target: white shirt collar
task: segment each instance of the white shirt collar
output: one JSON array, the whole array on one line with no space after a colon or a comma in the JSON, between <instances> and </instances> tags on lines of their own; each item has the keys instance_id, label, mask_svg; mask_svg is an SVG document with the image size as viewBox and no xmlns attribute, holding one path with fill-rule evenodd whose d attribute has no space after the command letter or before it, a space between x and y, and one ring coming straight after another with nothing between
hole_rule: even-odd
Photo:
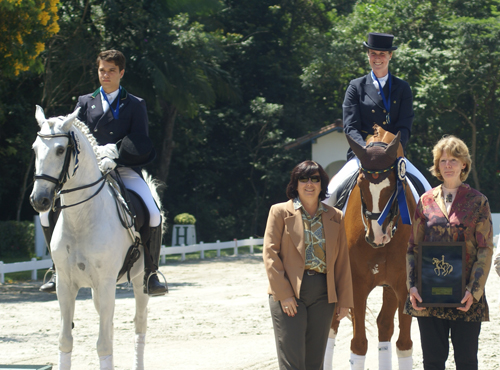
<instances>
[{"instance_id":1,"label":"white shirt collar","mask_svg":"<svg viewBox=\"0 0 500 370\"><path fill-rule=\"evenodd\" d=\"M389 74L386 74L384 77L378 78L378 80L382 86L382 88L384 87L388 79ZM376 89L379 90L379 85L373 77L371 73L370 75L372 76L373 83Z\"/></svg>"},{"instance_id":2,"label":"white shirt collar","mask_svg":"<svg viewBox=\"0 0 500 370\"><path fill-rule=\"evenodd\" d=\"M118 89L108 94L109 93L105 93L109 102L112 104L118 95L120 90L120 88L118 88ZM104 97L104 96L101 92L101 98L104 114L108 110L110 106L109 105ZM100 91L103 92L104 90Z\"/></svg>"}]
</instances>

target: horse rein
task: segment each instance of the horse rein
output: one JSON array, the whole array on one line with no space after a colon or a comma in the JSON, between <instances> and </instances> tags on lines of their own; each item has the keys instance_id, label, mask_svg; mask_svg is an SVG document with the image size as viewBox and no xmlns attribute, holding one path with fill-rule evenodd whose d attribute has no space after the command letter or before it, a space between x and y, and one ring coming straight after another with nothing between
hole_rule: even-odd
<instances>
[{"instance_id":1,"label":"horse rein","mask_svg":"<svg viewBox=\"0 0 500 370\"><path fill-rule=\"evenodd\" d=\"M35 172L34 181L39 180L45 180L56 184L56 187L54 191L55 194L53 202L52 209L54 212L58 210L72 207L86 202L96 196L103 188L105 184L104 180L108 174L103 174L101 178L90 184L71 189L61 190L64 185L69 178L69 165L71 157L71 154L75 147L75 144L70 134L42 134L38 131L37 136L47 139L58 137L64 137L68 138L68 145L66 149L65 159L58 179L51 176L42 174L38 175ZM88 198L75 204L56 206L55 199L56 201L57 196L89 188L97 184L102 181L102 183L95 193Z\"/></svg>"}]
</instances>

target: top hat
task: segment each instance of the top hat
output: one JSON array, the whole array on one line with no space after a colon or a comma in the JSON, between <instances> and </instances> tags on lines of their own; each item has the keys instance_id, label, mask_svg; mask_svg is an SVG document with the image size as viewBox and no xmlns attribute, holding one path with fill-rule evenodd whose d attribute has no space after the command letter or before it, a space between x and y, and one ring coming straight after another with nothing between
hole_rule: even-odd
<instances>
[{"instance_id":1,"label":"top hat","mask_svg":"<svg viewBox=\"0 0 500 370\"><path fill-rule=\"evenodd\" d=\"M131 133L117 143L119 157L114 161L119 165L130 167L144 166L155 159L156 155L151 139L146 135L138 133Z\"/></svg>"},{"instance_id":2,"label":"top hat","mask_svg":"<svg viewBox=\"0 0 500 370\"><path fill-rule=\"evenodd\" d=\"M381 51L392 51L397 49L397 46L393 46L392 44L394 36L390 34L380 33L368 33L368 42L363 42L364 46L369 49Z\"/></svg>"}]
</instances>

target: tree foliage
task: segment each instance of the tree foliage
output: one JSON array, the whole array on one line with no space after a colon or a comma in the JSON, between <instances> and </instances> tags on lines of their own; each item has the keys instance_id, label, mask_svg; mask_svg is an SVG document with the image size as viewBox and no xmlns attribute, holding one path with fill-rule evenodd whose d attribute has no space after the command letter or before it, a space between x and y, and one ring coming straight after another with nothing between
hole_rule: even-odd
<instances>
[{"instance_id":1,"label":"tree foliage","mask_svg":"<svg viewBox=\"0 0 500 370\"><path fill-rule=\"evenodd\" d=\"M127 57L126 72L121 84L133 94L143 97L147 102L151 133L159 158L147 169L168 183L162 199L171 224L175 215L188 212L196 217L197 234L205 242L263 235L269 205L286 200L285 189L293 165L311 157L310 146L287 151L282 148L287 142L331 123L342 116L342 101L349 81L369 72L369 65L361 43L370 31L394 33L398 47L391 62L391 72L409 82L414 94L415 121L407 155L433 184L437 184L427 170L432 161L431 147L445 134L455 134L468 144L474 161L469 183L487 195L493 211L499 211L500 198L499 185L500 126L498 122L499 70L499 0L360 0L353 2L342 0L67 0L0 0L0 16L10 23L1 23L0 48L3 58L0 67L0 201L3 207L2 219L29 218L34 214L25 197L29 190L32 155L30 147L37 129L33 116L34 104L41 104L49 115L67 114L73 110L77 96L94 91L98 86L95 59L100 50L113 48L121 50ZM61 30L45 42L57 25ZM20 48L18 32L23 43Z\"/></svg>"},{"instance_id":2,"label":"tree foliage","mask_svg":"<svg viewBox=\"0 0 500 370\"><path fill-rule=\"evenodd\" d=\"M36 67L37 71L41 71L38 57L45 48L45 42L51 37L59 31L58 18L58 7L59 0L0 0L0 43L0 74L4 77L17 76L21 71L26 71L31 67Z\"/></svg>"},{"instance_id":3,"label":"tree foliage","mask_svg":"<svg viewBox=\"0 0 500 370\"><path fill-rule=\"evenodd\" d=\"M350 79L368 73L369 67L361 46L368 32L386 32L396 35L395 44L399 46L390 65L392 73L409 82L414 94L415 120L407 155L433 184L438 184L427 170L432 164L432 147L443 135L453 134L464 140L468 146L473 160L472 172L468 182L488 196L493 209L498 209L500 198L498 191L499 170L500 126L497 121L498 113L499 49L497 41L500 29L498 0L448 0L444 1L398 0L393 1L375 0L363 0L357 2L351 14L339 18L329 34L323 35L329 42L321 43L317 60L306 68L302 77L305 87L326 92L329 85L346 87ZM346 63L334 63L342 53ZM333 98L340 103L342 97L336 94Z\"/></svg>"}]
</instances>

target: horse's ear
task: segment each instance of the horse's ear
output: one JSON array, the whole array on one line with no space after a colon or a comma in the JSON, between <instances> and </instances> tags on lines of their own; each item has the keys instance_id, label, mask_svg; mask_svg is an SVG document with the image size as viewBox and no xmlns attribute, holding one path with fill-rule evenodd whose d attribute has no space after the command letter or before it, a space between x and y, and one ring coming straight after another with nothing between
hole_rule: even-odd
<instances>
[{"instance_id":1,"label":"horse's ear","mask_svg":"<svg viewBox=\"0 0 500 370\"><path fill-rule=\"evenodd\" d=\"M74 112L69 115L65 117L64 121L62 124L62 130L65 132L69 131L70 127L73 125L73 121L78 117L78 114L80 110L80 107L78 107Z\"/></svg>"},{"instance_id":2,"label":"horse's ear","mask_svg":"<svg viewBox=\"0 0 500 370\"><path fill-rule=\"evenodd\" d=\"M366 152L366 148L358 144L355 140L350 137L350 135L346 134L346 137L350 147L358 159L361 161L364 156L365 156Z\"/></svg>"},{"instance_id":3,"label":"horse's ear","mask_svg":"<svg viewBox=\"0 0 500 370\"><path fill-rule=\"evenodd\" d=\"M36 108L35 117L40 127L41 128L43 124L46 120L43 108L38 105L36 105Z\"/></svg>"},{"instance_id":4,"label":"horse's ear","mask_svg":"<svg viewBox=\"0 0 500 370\"><path fill-rule=\"evenodd\" d=\"M397 153L399 146L401 135L401 134L399 131L396 136L387 147L385 151L386 151L387 155L391 157L397 157Z\"/></svg>"}]
</instances>

